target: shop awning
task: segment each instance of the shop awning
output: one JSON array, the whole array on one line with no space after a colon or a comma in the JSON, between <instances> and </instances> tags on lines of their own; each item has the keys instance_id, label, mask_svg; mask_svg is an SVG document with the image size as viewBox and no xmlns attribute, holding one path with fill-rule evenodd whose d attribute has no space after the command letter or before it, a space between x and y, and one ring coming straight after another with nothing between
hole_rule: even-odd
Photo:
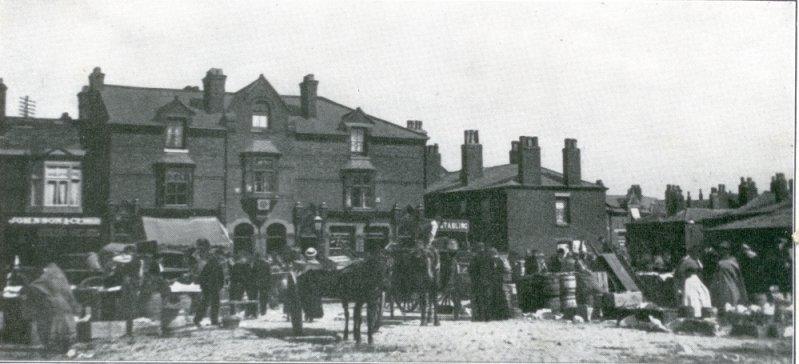
<instances>
[{"instance_id":1,"label":"shop awning","mask_svg":"<svg viewBox=\"0 0 799 364\"><path fill-rule=\"evenodd\" d=\"M216 217L163 218L148 217L144 215L142 222L147 240L154 240L158 242L159 247L193 247L197 239L203 238L208 239L212 247L217 247L232 248L232 242L229 237L226 230Z\"/></svg>"}]
</instances>

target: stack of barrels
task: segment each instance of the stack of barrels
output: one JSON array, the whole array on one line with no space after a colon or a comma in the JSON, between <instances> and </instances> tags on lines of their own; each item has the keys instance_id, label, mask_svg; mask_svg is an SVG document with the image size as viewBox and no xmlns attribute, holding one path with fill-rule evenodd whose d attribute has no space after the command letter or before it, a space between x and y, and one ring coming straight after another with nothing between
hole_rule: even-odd
<instances>
[{"instance_id":1,"label":"stack of barrels","mask_svg":"<svg viewBox=\"0 0 799 364\"><path fill-rule=\"evenodd\" d=\"M571 272L560 273L560 301L562 309L569 309L577 307L576 293L577 287L577 283L575 273Z\"/></svg>"}]
</instances>

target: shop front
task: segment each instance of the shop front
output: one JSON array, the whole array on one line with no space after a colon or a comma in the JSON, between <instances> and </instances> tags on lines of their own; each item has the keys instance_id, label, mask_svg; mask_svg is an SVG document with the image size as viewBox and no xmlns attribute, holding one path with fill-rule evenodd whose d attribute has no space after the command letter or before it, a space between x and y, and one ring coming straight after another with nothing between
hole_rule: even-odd
<instances>
[{"instance_id":1,"label":"shop front","mask_svg":"<svg viewBox=\"0 0 799 364\"><path fill-rule=\"evenodd\" d=\"M76 261L90 252L97 252L103 245L101 235L102 220L98 217L78 216L41 216L22 215L18 216L10 216L4 219L5 224L3 240L5 244L2 248L3 267L8 267L13 264L15 257L19 257L20 264L24 266L41 267L51 262L55 263L64 269L80 268L82 261Z\"/></svg>"}]
</instances>

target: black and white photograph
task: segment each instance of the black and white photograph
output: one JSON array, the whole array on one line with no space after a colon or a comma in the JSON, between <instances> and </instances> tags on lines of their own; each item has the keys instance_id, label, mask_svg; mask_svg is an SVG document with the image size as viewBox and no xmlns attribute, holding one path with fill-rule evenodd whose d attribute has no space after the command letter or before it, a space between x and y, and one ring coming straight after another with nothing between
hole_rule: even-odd
<instances>
[{"instance_id":1,"label":"black and white photograph","mask_svg":"<svg viewBox=\"0 0 799 364\"><path fill-rule=\"evenodd\" d=\"M0 361L126 362L404 362L795 363L794 270L797 77L797 4L793 1L420 1L0 0Z\"/></svg>"}]
</instances>

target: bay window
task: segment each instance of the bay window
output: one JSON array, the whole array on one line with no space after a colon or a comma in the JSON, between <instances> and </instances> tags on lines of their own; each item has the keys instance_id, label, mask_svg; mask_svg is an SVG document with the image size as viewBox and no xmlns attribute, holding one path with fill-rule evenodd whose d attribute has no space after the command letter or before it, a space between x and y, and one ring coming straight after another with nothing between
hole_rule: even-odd
<instances>
[{"instance_id":1,"label":"bay window","mask_svg":"<svg viewBox=\"0 0 799 364\"><path fill-rule=\"evenodd\" d=\"M248 162L245 166L245 174L244 181L246 181L245 191L248 192L260 193L277 192L277 187L278 177L275 158L267 157L250 157Z\"/></svg>"}]
</instances>

